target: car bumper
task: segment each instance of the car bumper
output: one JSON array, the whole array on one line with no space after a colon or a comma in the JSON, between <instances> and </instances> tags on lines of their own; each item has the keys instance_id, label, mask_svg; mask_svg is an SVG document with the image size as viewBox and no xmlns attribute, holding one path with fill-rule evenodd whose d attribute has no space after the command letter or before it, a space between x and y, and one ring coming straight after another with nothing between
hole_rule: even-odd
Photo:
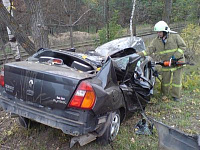
<instances>
[{"instance_id":1,"label":"car bumper","mask_svg":"<svg viewBox=\"0 0 200 150\"><path fill-rule=\"evenodd\" d=\"M107 116L103 116L99 118L95 117L94 114L88 111L76 110L73 109L61 110L52 109L43 107L39 108L34 107L29 104L28 106L24 101L20 101L19 99L7 97L0 95L0 104L5 111L13 113L35 121L49 126L55 128L60 129L66 134L68 134L74 136L78 136L86 134L94 131L101 127L106 121L107 120Z\"/></svg>"}]
</instances>

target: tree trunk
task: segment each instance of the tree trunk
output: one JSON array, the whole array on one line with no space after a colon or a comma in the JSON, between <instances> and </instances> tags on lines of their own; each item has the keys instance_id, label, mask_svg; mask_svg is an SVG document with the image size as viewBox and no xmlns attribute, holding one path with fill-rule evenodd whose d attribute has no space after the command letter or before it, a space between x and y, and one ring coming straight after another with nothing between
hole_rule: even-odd
<instances>
[{"instance_id":1,"label":"tree trunk","mask_svg":"<svg viewBox=\"0 0 200 150\"><path fill-rule=\"evenodd\" d=\"M170 19L172 7L173 0L165 0L165 5L163 13L163 21L165 21L168 25L170 23Z\"/></svg>"},{"instance_id":2,"label":"tree trunk","mask_svg":"<svg viewBox=\"0 0 200 150\"><path fill-rule=\"evenodd\" d=\"M200 27L200 4L198 4L198 23Z\"/></svg>"},{"instance_id":3,"label":"tree trunk","mask_svg":"<svg viewBox=\"0 0 200 150\"><path fill-rule=\"evenodd\" d=\"M8 38L7 29L5 25L5 23L4 25L1 21L0 26L0 41L1 49L0 50L3 52L5 60L4 63L8 62L7 61L7 57L5 49L5 45L8 41Z\"/></svg>"},{"instance_id":4,"label":"tree trunk","mask_svg":"<svg viewBox=\"0 0 200 150\"><path fill-rule=\"evenodd\" d=\"M36 49L43 48L49 48L48 31L47 27L45 25L45 21L43 12L41 4L41 0L24 0L26 6L31 13L31 25L32 35L35 45Z\"/></svg>"},{"instance_id":5,"label":"tree trunk","mask_svg":"<svg viewBox=\"0 0 200 150\"><path fill-rule=\"evenodd\" d=\"M2 43L1 50L3 52L4 58L4 63L5 63L9 62L7 60L7 55L5 49L6 45L5 47L5 44L2 44L3 43L2 39L0 39L0 43L1 45ZM1 65L3 62L0 62Z\"/></svg>"},{"instance_id":6,"label":"tree trunk","mask_svg":"<svg viewBox=\"0 0 200 150\"><path fill-rule=\"evenodd\" d=\"M132 41L134 36L135 38L136 33L136 19L135 10L136 0L133 0L133 6L131 14L130 23L130 31L131 39Z\"/></svg>"},{"instance_id":7,"label":"tree trunk","mask_svg":"<svg viewBox=\"0 0 200 150\"><path fill-rule=\"evenodd\" d=\"M200 27L200 16L199 18L199 22L198 23Z\"/></svg>"},{"instance_id":8,"label":"tree trunk","mask_svg":"<svg viewBox=\"0 0 200 150\"><path fill-rule=\"evenodd\" d=\"M106 0L106 4L105 9L106 9L105 13L106 25L106 29L107 35L106 33L107 37L106 35L107 38L107 40L108 42L110 38L109 25L109 4L108 0Z\"/></svg>"},{"instance_id":9,"label":"tree trunk","mask_svg":"<svg viewBox=\"0 0 200 150\"><path fill-rule=\"evenodd\" d=\"M136 36L136 14L134 14L133 21L133 36Z\"/></svg>"},{"instance_id":10,"label":"tree trunk","mask_svg":"<svg viewBox=\"0 0 200 150\"><path fill-rule=\"evenodd\" d=\"M19 61L20 60L22 59L20 55L20 50L18 42L17 43L16 39L8 27L7 26L7 31L9 39L9 41L11 49L13 52L15 60ZM4 6L8 9L7 10L11 15L12 17L13 15L13 7L10 0L3 0L3 2Z\"/></svg>"},{"instance_id":11,"label":"tree trunk","mask_svg":"<svg viewBox=\"0 0 200 150\"><path fill-rule=\"evenodd\" d=\"M71 48L74 48L73 39L73 32L72 19L72 14L69 15L69 19L70 31L70 42Z\"/></svg>"},{"instance_id":12,"label":"tree trunk","mask_svg":"<svg viewBox=\"0 0 200 150\"><path fill-rule=\"evenodd\" d=\"M15 17L12 17L4 6L2 2L2 0L0 0L0 21L4 23L11 31L14 35L19 43L25 50L27 53L31 55L35 53L35 46L30 40L23 30L22 31L18 24L14 18Z\"/></svg>"},{"instance_id":13,"label":"tree trunk","mask_svg":"<svg viewBox=\"0 0 200 150\"><path fill-rule=\"evenodd\" d=\"M6 25L2 22L0 22L0 39L2 40L3 44L5 44L9 41L8 36Z\"/></svg>"}]
</instances>

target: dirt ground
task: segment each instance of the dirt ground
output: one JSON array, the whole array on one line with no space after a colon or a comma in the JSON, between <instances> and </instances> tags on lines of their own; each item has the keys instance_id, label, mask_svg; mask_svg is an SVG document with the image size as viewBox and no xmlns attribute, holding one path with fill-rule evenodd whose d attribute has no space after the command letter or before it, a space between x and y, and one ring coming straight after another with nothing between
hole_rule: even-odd
<instances>
[{"instance_id":1,"label":"dirt ground","mask_svg":"<svg viewBox=\"0 0 200 150\"><path fill-rule=\"evenodd\" d=\"M26 129L22 127L19 123L18 118L11 118L10 114L5 112L6 111L0 111L0 148L1 150L14 149L50 149L54 150L65 149L69 149L69 142L70 136L68 136L62 133L62 131L48 127L44 125L39 125L31 129ZM79 149L76 145L74 149Z\"/></svg>"},{"instance_id":2,"label":"dirt ground","mask_svg":"<svg viewBox=\"0 0 200 150\"><path fill-rule=\"evenodd\" d=\"M81 147L77 144L74 145L71 149L69 148L71 136L65 134L60 130L56 129L40 124L28 130L23 127L19 124L18 118L11 118L11 115L2 110L0 112L0 149L3 150L18 149L22 150L31 149L37 150L36 149L44 150L48 149L49 150L95 150L93 149L100 150L113 150L113 149L112 145L105 146L101 146L95 141L92 142L82 147ZM134 117L128 121L126 121L125 125L132 124L131 122L137 119Z\"/></svg>"}]
</instances>

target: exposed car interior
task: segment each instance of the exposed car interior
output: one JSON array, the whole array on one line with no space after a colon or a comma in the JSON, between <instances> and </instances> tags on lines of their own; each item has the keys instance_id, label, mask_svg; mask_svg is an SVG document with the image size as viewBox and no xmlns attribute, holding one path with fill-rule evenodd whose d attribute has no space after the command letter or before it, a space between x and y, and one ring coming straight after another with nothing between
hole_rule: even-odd
<instances>
[{"instance_id":1,"label":"exposed car interior","mask_svg":"<svg viewBox=\"0 0 200 150\"><path fill-rule=\"evenodd\" d=\"M72 55L74 54L72 53L67 54L57 51L59 52L48 50L44 50L46 51L40 51L37 53L32 56L34 57L31 57L27 60L34 61L39 61L41 63L51 63L53 59L54 60L58 62L58 61L61 63L54 63L58 65L65 65L72 68L76 69L80 71L87 72L92 72L94 70L93 66L88 63L80 58L77 58L77 54L76 57Z\"/></svg>"},{"instance_id":2,"label":"exposed car interior","mask_svg":"<svg viewBox=\"0 0 200 150\"><path fill-rule=\"evenodd\" d=\"M79 71L91 73L92 74L96 72L95 66L97 69L97 66L91 65L88 61L84 61L80 54L80 56L71 52L56 51L52 50L47 50L43 49L38 51L38 52L28 59L28 60L33 61L39 61L40 63L44 63L56 65L59 65L63 67L68 67L73 68ZM127 48L111 55L111 57L113 60L113 65L116 73L117 79L120 82L125 81L126 70L127 68L128 62L126 62L132 54L136 53L136 50L132 48ZM143 63L143 59L139 59L139 64L133 64L137 66L139 65L140 66L135 68L137 69L133 71L132 75L134 75L134 77L138 76L142 77L146 80L147 80L151 81L152 77L152 72L150 68L148 67L148 63L146 62ZM92 51L93 56L99 56L99 54L93 51ZM120 60L121 66L119 66L119 63L116 62Z\"/></svg>"}]
</instances>

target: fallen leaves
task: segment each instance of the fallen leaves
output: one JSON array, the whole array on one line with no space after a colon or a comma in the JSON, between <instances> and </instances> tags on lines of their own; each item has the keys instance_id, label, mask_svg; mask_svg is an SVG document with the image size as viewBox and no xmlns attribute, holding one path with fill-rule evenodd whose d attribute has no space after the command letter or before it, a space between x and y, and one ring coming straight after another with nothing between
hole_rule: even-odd
<instances>
[{"instance_id":1,"label":"fallen leaves","mask_svg":"<svg viewBox=\"0 0 200 150\"><path fill-rule=\"evenodd\" d=\"M174 111L176 113L181 113L182 112L180 108L174 108L173 112Z\"/></svg>"},{"instance_id":2,"label":"fallen leaves","mask_svg":"<svg viewBox=\"0 0 200 150\"><path fill-rule=\"evenodd\" d=\"M135 140L132 136L131 141L133 143L135 143Z\"/></svg>"},{"instance_id":3,"label":"fallen leaves","mask_svg":"<svg viewBox=\"0 0 200 150\"><path fill-rule=\"evenodd\" d=\"M162 99L162 101L167 102L169 102L170 101L168 97L167 96L163 96Z\"/></svg>"},{"instance_id":4,"label":"fallen leaves","mask_svg":"<svg viewBox=\"0 0 200 150\"><path fill-rule=\"evenodd\" d=\"M194 89L193 92L195 93L199 93L200 91L199 89Z\"/></svg>"},{"instance_id":5,"label":"fallen leaves","mask_svg":"<svg viewBox=\"0 0 200 150\"><path fill-rule=\"evenodd\" d=\"M7 134L9 137L12 133L12 131L10 129L8 132L7 130Z\"/></svg>"},{"instance_id":6,"label":"fallen leaves","mask_svg":"<svg viewBox=\"0 0 200 150\"><path fill-rule=\"evenodd\" d=\"M192 105L197 105L195 101L193 99L191 102Z\"/></svg>"},{"instance_id":7,"label":"fallen leaves","mask_svg":"<svg viewBox=\"0 0 200 150\"><path fill-rule=\"evenodd\" d=\"M187 128L187 129L184 130L184 132L187 132L189 134L193 134L195 132L192 130Z\"/></svg>"}]
</instances>

